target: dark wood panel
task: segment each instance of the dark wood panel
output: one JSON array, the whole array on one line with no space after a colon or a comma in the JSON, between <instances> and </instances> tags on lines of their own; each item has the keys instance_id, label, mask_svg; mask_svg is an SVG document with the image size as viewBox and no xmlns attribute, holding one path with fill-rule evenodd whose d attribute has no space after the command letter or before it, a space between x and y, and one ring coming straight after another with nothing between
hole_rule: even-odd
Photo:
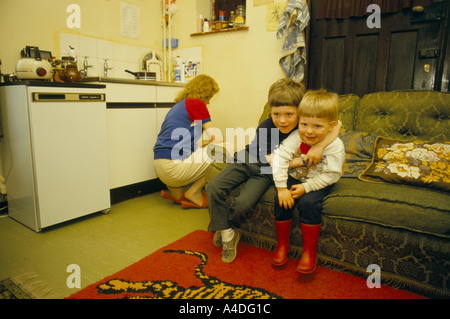
<instances>
[{"instance_id":1,"label":"dark wood panel","mask_svg":"<svg viewBox=\"0 0 450 319\"><path fill-rule=\"evenodd\" d=\"M356 94L360 96L374 91L376 75L378 40L379 34L373 34L369 35L363 35L357 36L355 50L355 54L353 69L353 87L352 91Z\"/></svg>"},{"instance_id":2,"label":"dark wood panel","mask_svg":"<svg viewBox=\"0 0 450 319\"><path fill-rule=\"evenodd\" d=\"M400 89L443 90L448 90L449 64L449 53L450 47L447 43L449 35L449 28L448 17L450 13L450 1L440 2L434 2L432 7L427 8L425 13L418 14L406 9L399 13L382 15L381 20L381 28L368 28L366 18L334 19L315 19L315 12L317 5L317 0L311 0L311 14L307 79L307 85L309 89L317 89L322 87L342 94L351 93L362 95L370 92ZM432 57L422 57L419 53L425 49L439 49L439 55Z\"/></svg>"},{"instance_id":3,"label":"dark wood panel","mask_svg":"<svg viewBox=\"0 0 450 319\"><path fill-rule=\"evenodd\" d=\"M321 85L323 87L329 88L329 90L336 92L343 92L343 77L345 57L345 37L339 37L335 38L330 38L324 39L323 52L322 68Z\"/></svg>"},{"instance_id":4,"label":"dark wood panel","mask_svg":"<svg viewBox=\"0 0 450 319\"><path fill-rule=\"evenodd\" d=\"M414 68L416 56L418 34L416 30L412 31L392 33L391 38L391 45L389 58L388 71L386 83L386 90L405 89L409 89L413 87L414 77Z\"/></svg>"}]
</instances>

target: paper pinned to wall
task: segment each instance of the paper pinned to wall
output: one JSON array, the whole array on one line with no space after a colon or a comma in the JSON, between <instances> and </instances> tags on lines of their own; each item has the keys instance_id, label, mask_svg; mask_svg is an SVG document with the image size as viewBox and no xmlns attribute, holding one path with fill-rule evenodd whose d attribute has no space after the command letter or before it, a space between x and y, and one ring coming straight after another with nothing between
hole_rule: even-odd
<instances>
[{"instance_id":1,"label":"paper pinned to wall","mask_svg":"<svg viewBox=\"0 0 450 319\"><path fill-rule=\"evenodd\" d=\"M135 5L130 4L121 1L120 6L121 4L121 35L134 38L138 38L140 34L140 7Z\"/></svg>"},{"instance_id":2,"label":"paper pinned to wall","mask_svg":"<svg viewBox=\"0 0 450 319\"><path fill-rule=\"evenodd\" d=\"M274 3L274 0L254 0L253 3L254 3L254 7L265 5L269 4Z\"/></svg>"},{"instance_id":3,"label":"paper pinned to wall","mask_svg":"<svg viewBox=\"0 0 450 319\"><path fill-rule=\"evenodd\" d=\"M269 32L273 32L277 31L281 17L283 13L286 8L288 2L286 1L282 1L284 2L279 2L267 5L266 10L266 31Z\"/></svg>"}]
</instances>

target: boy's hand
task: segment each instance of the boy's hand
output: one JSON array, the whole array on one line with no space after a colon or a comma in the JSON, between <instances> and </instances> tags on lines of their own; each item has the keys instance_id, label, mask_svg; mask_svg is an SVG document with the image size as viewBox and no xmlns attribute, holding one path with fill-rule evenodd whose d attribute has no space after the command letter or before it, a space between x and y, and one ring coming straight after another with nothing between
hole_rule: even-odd
<instances>
[{"instance_id":1,"label":"boy's hand","mask_svg":"<svg viewBox=\"0 0 450 319\"><path fill-rule=\"evenodd\" d=\"M202 147L204 147L209 144L213 142L215 140L215 136L214 135L210 138L212 139L206 140L207 139L202 139Z\"/></svg>"},{"instance_id":2,"label":"boy's hand","mask_svg":"<svg viewBox=\"0 0 450 319\"><path fill-rule=\"evenodd\" d=\"M278 194L279 203L280 207L284 207L284 209L290 209L293 207L294 203L294 199L293 199L290 191L286 188L277 188Z\"/></svg>"},{"instance_id":3,"label":"boy's hand","mask_svg":"<svg viewBox=\"0 0 450 319\"><path fill-rule=\"evenodd\" d=\"M301 196L305 194L305 189L303 185L301 184L296 184L292 186L290 191L293 199L297 199L301 197Z\"/></svg>"},{"instance_id":4,"label":"boy's hand","mask_svg":"<svg viewBox=\"0 0 450 319\"><path fill-rule=\"evenodd\" d=\"M298 157L294 157L289 163L289 168L294 168L302 166L306 166L303 162L303 158L299 156Z\"/></svg>"},{"instance_id":5,"label":"boy's hand","mask_svg":"<svg viewBox=\"0 0 450 319\"><path fill-rule=\"evenodd\" d=\"M322 155L323 153L323 149L324 148L319 145L314 145L303 158L304 165L310 168L316 165L322 161L324 159Z\"/></svg>"},{"instance_id":6,"label":"boy's hand","mask_svg":"<svg viewBox=\"0 0 450 319\"><path fill-rule=\"evenodd\" d=\"M272 162L274 155L274 153L270 153L272 154L265 155L265 157L267 161L268 164L272 166Z\"/></svg>"}]
</instances>

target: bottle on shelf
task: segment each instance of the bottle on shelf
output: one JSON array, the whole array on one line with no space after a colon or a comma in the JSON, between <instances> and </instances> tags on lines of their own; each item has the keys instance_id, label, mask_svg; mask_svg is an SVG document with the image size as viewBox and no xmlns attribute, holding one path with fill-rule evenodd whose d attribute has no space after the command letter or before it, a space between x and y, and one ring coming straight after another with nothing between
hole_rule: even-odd
<instances>
[{"instance_id":1,"label":"bottle on shelf","mask_svg":"<svg viewBox=\"0 0 450 319\"><path fill-rule=\"evenodd\" d=\"M235 27L242 27L244 24L245 26L245 9L244 5L238 5L236 12L236 16L234 24Z\"/></svg>"},{"instance_id":2,"label":"bottle on shelf","mask_svg":"<svg viewBox=\"0 0 450 319\"><path fill-rule=\"evenodd\" d=\"M228 24L228 28L234 28L234 23L236 16L235 17L235 13L236 12L232 11L230 13L230 18Z\"/></svg>"},{"instance_id":3,"label":"bottle on shelf","mask_svg":"<svg viewBox=\"0 0 450 319\"><path fill-rule=\"evenodd\" d=\"M177 56L174 61L174 82L177 83L182 83L182 61L180 56Z\"/></svg>"},{"instance_id":4,"label":"bottle on shelf","mask_svg":"<svg viewBox=\"0 0 450 319\"><path fill-rule=\"evenodd\" d=\"M211 31L209 29L209 24L207 19L205 17L203 25L203 32L207 32Z\"/></svg>"}]
</instances>

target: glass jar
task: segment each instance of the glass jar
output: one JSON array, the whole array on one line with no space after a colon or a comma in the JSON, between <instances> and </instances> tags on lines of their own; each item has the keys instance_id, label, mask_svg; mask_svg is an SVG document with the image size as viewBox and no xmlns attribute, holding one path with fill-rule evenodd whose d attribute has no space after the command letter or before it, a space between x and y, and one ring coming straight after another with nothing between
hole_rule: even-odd
<instances>
[{"instance_id":1,"label":"glass jar","mask_svg":"<svg viewBox=\"0 0 450 319\"><path fill-rule=\"evenodd\" d=\"M235 25L236 27L240 27L244 25L245 25L245 6L243 5L238 5L236 12Z\"/></svg>"},{"instance_id":2,"label":"glass jar","mask_svg":"<svg viewBox=\"0 0 450 319\"><path fill-rule=\"evenodd\" d=\"M238 5L237 8L236 12L236 16L243 16L241 17L245 18L245 6L243 5Z\"/></svg>"}]
</instances>

